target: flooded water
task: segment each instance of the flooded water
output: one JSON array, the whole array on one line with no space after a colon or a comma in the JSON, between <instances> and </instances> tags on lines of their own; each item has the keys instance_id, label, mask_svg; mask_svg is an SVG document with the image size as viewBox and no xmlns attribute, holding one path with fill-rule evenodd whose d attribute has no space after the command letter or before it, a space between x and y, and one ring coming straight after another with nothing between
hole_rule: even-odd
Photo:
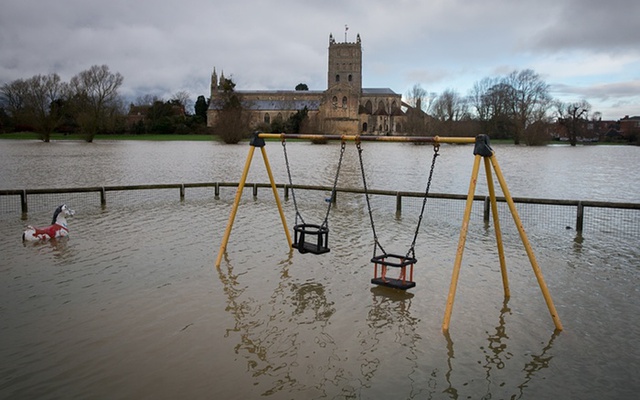
<instances>
[{"instance_id":1,"label":"flooded water","mask_svg":"<svg viewBox=\"0 0 640 400\"><path fill-rule=\"evenodd\" d=\"M459 220L432 214L423 222L416 248L415 289L403 292L371 286L373 239L363 195L342 194L330 214L330 252L321 257L289 251L273 197L266 190L254 199L249 189L244 194L220 270L214 264L236 191L223 188L219 199L207 188L188 189L182 202L174 191L168 196L154 193L108 194L106 208L92 197L54 195L41 203L30 199L30 212L23 221L19 212L4 210L0 213L0 398L115 398L310 399L314 398L517 399L635 399L640 388L639 251L637 237L577 236L573 230L527 230L532 245L565 330L556 332L521 242L508 226L508 214L501 217L512 298L505 302L493 229L472 220L466 245L449 334L441 330L460 228ZM0 141L0 189L226 181L239 180L249 147L190 142L164 143L141 142L51 143ZM640 149L631 147L529 148L493 146L513 196L528 197L638 202L639 183L623 171L638 171ZM374 143L363 145L369 186L377 189L422 190L432 147ZM288 143L294 183L331 185L339 147ZM394 199L374 201L377 233L388 252L405 252L416 227L419 200L396 217ZM471 146L442 146L432 188L434 192L466 194L473 159ZM47 225L56 204L61 199L77 211L70 223L71 237L47 243L23 244L19 237L26 224ZM325 193L295 193L306 220L321 219L326 211ZM348 146L338 186L362 187L355 149ZM286 182L280 143L266 144L276 181ZM251 182L267 182L261 157L257 151L249 177ZM295 210L290 200L283 203L289 226L293 225ZM59 168L32 168L55 163ZM478 193L486 190L481 178Z\"/></svg>"}]
</instances>

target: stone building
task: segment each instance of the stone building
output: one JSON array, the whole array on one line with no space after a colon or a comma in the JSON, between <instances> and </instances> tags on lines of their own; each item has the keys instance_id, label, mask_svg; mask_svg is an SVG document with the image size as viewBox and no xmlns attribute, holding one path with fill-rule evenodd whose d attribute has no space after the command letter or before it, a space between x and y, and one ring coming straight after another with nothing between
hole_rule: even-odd
<instances>
[{"instance_id":1,"label":"stone building","mask_svg":"<svg viewBox=\"0 0 640 400\"><path fill-rule=\"evenodd\" d=\"M362 51L360 35L358 34L355 42L337 43L332 35L329 35L327 89L323 91L315 90L302 91L298 90L268 90L256 91L238 90L234 91L242 98L243 109L249 111L251 128L256 128L262 124L268 124L277 119L286 120L298 111L307 108L310 125L315 133L336 134L348 134L391 135L403 133L406 117L402 109L408 105L402 103L401 95L388 88L362 88ZM214 67L211 79L211 100L207 114L208 126L214 126L220 106L221 86L225 79L223 73L218 77Z\"/></svg>"}]
</instances>

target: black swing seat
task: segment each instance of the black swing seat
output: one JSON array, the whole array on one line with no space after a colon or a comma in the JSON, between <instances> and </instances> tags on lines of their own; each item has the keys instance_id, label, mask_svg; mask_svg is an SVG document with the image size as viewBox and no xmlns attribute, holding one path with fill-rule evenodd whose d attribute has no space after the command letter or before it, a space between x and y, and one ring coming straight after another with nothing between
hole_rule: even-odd
<instances>
[{"instance_id":1,"label":"black swing seat","mask_svg":"<svg viewBox=\"0 0 640 400\"><path fill-rule=\"evenodd\" d=\"M376 272L376 276L370 280L372 284L403 290L407 290L416 286L415 282L411 281L413 273L413 266L417 261L417 259L395 254L383 254L378 256L374 256L370 261L375 264ZM377 266L379 265L403 269L403 274L406 266L410 266L411 270L410 275L410 279L399 279L387 277L377 277Z\"/></svg>"},{"instance_id":2,"label":"black swing seat","mask_svg":"<svg viewBox=\"0 0 640 400\"><path fill-rule=\"evenodd\" d=\"M294 242L291 247L298 249L301 254L309 253L318 255L329 252L331 250L327 247L328 241L328 234L329 232L328 227L314 224L298 224L294 226Z\"/></svg>"}]
</instances>

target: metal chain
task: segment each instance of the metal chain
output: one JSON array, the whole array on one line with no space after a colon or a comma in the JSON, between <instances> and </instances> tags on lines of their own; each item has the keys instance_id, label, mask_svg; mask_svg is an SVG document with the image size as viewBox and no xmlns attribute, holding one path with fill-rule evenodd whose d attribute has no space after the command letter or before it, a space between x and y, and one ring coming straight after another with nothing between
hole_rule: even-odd
<instances>
[{"instance_id":1,"label":"metal chain","mask_svg":"<svg viewBox=\"0 0 640 400\"><path fill-rule=\"evenodd\" d=\"M430 171L426 188L421 210L412 243L406 255L406 258L415 258L415 246L420 227L422 221L429 192L432 179L437 156L439 156L439 143L434 146L434 154L432 160Z\"/></svg>"},{"instance_id":2,"label":"metal chain","mask_svg":"<svg viewBox=\"0 0 640 400\"><path fill-rule=\"evenodd\" d=\"M289 163L288 156L286 148L286 140L283 138L282 143L287 173L288 178L293 200L295 212L295 223L297 226L298 218L304 226L305 223L304 220L298 209L295 193L293 186ZM339 160L329 202L325 216L324 220L321 226L328 227L328 219L330 212L332 202L335 196L338 179L344 153L347 144L343 141L341 145Z\"/></svg>"},{"instance_id":3,"label":"metal chain","mask_svg":"<svg viewBox=\"0 0 640 400\"><path fill-rule=\"evenodd\" d=\"M329 205L328 205L324 220L322 224L323 227L328 227L328 219L330 212L331 208L331 204L332 204L335 198L338 179L345 150L346 144L343 140L341 143L341 147L338 165L337 167L331 194L329 201Z\"/></svg>"},{"instance_id":4,"label":"metal chain","mask_svg":"<svg viewBox=\"0 0 640 400\"><path fill-rule=\"evenodd\" d=\"M297 225L298 219L299 218L303 225L305 224L304 220L300 214L298 208L292 181L290 169L286 147L286 140L282 138L282 143L284 154L285 161L287 172L289 183L291 190L295 212L295 220L294 224Z\"/></svg>"},{"instance_id":5,"label":"metal chain","mask_svg":"<svg viewBox=\"0 0 640 400\"><path fill-rule=\"evenodd\" d=\"M363 183L366 201L372 229L374 240L373 257L376 257L376 253L378 248L386 255L386 252L379 242L375 227L372 211L370 203L363 162L362 153L362 149L359 141L357 141L356 145L358 152L359 160L362 173Z\"/></svg>"}]
</instances>

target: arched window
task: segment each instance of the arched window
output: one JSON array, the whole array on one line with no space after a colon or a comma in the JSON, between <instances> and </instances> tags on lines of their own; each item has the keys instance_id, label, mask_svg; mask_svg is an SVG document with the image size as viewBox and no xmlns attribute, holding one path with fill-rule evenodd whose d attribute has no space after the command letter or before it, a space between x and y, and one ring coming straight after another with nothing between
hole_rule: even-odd
<instances>
[{"instance_id":1,"label":"arched window","mask_svg":"<svg viewBox=\"0 0 640 400\"><path fill-rule=\"evenodd\" d=\"M267 113L265 113L264 118L264 123L269 124L270 122L270 115Z\"/></svg>"},{"instance_id":2,"label":"arched window","mask_svg":"<svg viewBox=\"0 0 640 400\"><path fill-rule=\"evenodd\" d=\"M278 113L276 119L281 121L283 118L283 117L282 113Z\"/></svg>"},{"instance_id":3,"label":"arched window","mask_svg":"<svg viewBox=\"0 0 640 400\"><path fill-rule=\"evenodd\" d=\"M396 132L402 132L401 124L399 123L397 123L395 129L396 127Z\"/></svg>"},{"instance_id":4,"label":"arched window","mask_svg":"<svg viewBox=\"0 0 640 400\"><path fill-rule=\"evenodd\" d=\"M351 82L352 82L353 78L352 74L349 74L348 77L348 81Z\"/></svg>"},{"instance_id":5,"label":"arched window","mask_svg":"<svg viewBox=\"0 0 640 400\"><path fill-rule=\"evenodd\" d=\"M368 114L372 114L373 110L372 109L372 103L369 99L365 104L365 110L366 110Z\"/></svg>"},{"instance_id":6,"label":"arched window","mask_svg":"<svg viewBox=\"0 0 640 400\"><path fill-rule=\"evenodd\" d=\"M332 101L333 106L336 107L337 107L337 104L338 100L336 96L333 96Z\"/></svg>"},{"instance_id":7,"label":"arched window","mask_svg":"<svg viewBox=\"0 0 640 400\"><path fill-rule=\"evenodd\" d=\"M346 96L345 95L342 99L342 107L345 108L347 107L347 104L348 100Z\"/></svg>"},{"instance_id":8,"label":"arched window","mask_svg":"<svg viewBox=\"0 0 640 400\"><path fill-rule=\"evenodd\" d=\"M368 125L365 121L362 126L362 132L367 132L368 126Z\"/></svg>"},{"instance_id":9,"label":"arched window","mask_svg":"<svg viewBox=\"0 0 640 400\"><path fill-rule=\"evenodd\" d=\"M385 108L383 101L379 101L378 107L378 111L386 111Z\"/></svg>"},{"instance_id":10,"label":"arched window","mask_svg":"<svg viewBox=\"0 0 640 400\"><path fill-rule=\"evenodd\" d=\"M335 82L340 82L340 75L338 74L336 74L335 78Z\"/></svg>"}]
</instances>

